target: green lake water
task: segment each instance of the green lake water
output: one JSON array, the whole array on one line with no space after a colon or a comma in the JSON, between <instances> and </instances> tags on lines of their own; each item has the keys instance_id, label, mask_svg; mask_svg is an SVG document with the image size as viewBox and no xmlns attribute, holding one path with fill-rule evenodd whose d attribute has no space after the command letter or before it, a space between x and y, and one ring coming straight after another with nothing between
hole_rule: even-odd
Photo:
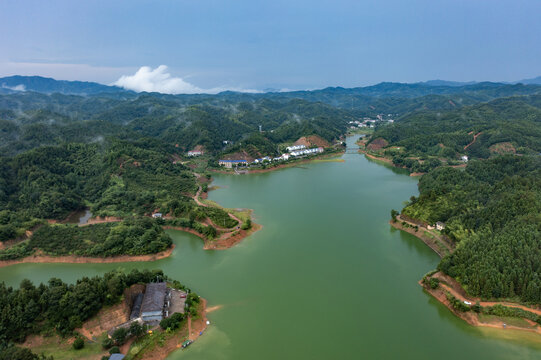
<instances>
[{"instance_id":1,"label":"green lake water","mask_svg":"<svg viewBox=\"0 0 541 360\"><path fill-rule=\"evenodd\" d=\"M417 194L417 180L392 169L371 162L361 155L348 152L341 157L346 161L314 163L263 174L234 176L217 174L214 184L221 188L210 193L210 198L227 207L254 209L255 221L263 225L263 229L227 251L203 251L201 239L189 234L170 230L177 247L170 258L150 263L100 264L24 264L0 269L0 280L16 287L24 277L40 283L54 276L69 281L119 268L161 268L169 275L187 284L209 301L209 306L222 305L221 309L208 315L212 325L189 349L171 354L170 359L462 359L541 359L541 346L538 337L527 333L474 328L454 316L444 307L423 291L417 282L427 272L435 268L439 260L436 254L413 236L393 229L388 223L391 208L401 209L404 201ZM354 138L348 138L348 146L354 148Z\"/></svg>"}]
</instances>

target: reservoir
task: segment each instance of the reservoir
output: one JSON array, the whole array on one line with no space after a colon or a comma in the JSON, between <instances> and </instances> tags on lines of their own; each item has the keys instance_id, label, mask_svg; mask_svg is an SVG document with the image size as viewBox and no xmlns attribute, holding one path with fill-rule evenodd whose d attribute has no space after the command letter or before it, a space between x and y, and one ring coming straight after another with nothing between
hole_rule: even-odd
<instances>
[{"instance_id":1,"label":"reservoir","mask_svg":"<svg viewBox=\"0 0 541 360\"><path fill-rule=\"evenodd\" d=\"M56 277L69 281L119 268L161 268L170 276L186 284L208 300L210 307L221 306L208 315L212 325L189 349L171 354L170 359L233 359L237 360L278 359L541 359L540 336L524 332L476 328L465 323L423 291L417 282L438 264L439 257L417 238L394 229L388 224L391 209L401 210L404 201L417 194L417 179L370 161L352 150L340 157L345 162L316 162L268 173L249 175L215 175L214 185L221 187L209 193L209 198L226 207L254 209L255 221L264 227L232 249L221 251L204 251L200 238L183 232L169 231L176 245L173 256L151 263L99 264L22 264L0 269L0 280L15 287L26 277L37 283ZM349 137L348 148L354 149L355 138Z\"/></svg>"}]
</instances>

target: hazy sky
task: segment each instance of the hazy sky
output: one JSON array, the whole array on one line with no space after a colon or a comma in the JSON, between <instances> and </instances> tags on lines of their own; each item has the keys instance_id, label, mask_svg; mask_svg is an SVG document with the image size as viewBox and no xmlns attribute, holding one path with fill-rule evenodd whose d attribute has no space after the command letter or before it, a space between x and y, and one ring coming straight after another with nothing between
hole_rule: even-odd
<instances>
[{"instance_id":1,"label":"hazy sky","mask_svg":"<svg viewBox=\"0 0 541 360\"><path fill-rule=\"evenodd\" d=\"M0 5L0 76L18 74L51 76L59 79L96 81L111 84L124 75L132 75L143 66L147 66L135 76L123 78L125 83L157 88L162 85L195 91L202 89L320 88L327 86L353 87L385 81L413 82L431 79L512 81L541 75L541 1L459 0L383 0L376 1L316 0L227 0L155 0L149 1L135 0L117 1L1 0Z\"/></svg>"}]
</instances>

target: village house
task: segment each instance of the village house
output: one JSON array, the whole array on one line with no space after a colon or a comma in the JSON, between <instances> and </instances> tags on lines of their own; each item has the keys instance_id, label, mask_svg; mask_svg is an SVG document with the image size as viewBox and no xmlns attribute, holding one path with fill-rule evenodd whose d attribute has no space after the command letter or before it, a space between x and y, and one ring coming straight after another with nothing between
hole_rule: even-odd
<instances>
[{"instance_id":1,"label":"village house","mask_svg":"<svg viewBox=\"0 0 541 360\"><path fill-rule=\"evenodd\" d=\"M162 213L158 213L160 212L152 214L152 217L155 218L162 218Z\"/></svg>"},{"instance_id":2,"label":"village house","mask_svg":"<svg viewBox=\"0 0 541 360\"><path fill-rule=\"evenodd\" d=\"M437 222L436 225L436 229L439 231L443 230L444 228L445 230L445 224L442 222Z\"/></svg>"},{"instance_id":3,"label":"village house","mask_svg":"<svg viewBox=\"0 0 541 360\"><path fill-rule=\"evenodd\" d=\"M141 309L141 318L143 322L148 323L157 323L164 318L164 310L166 306L166 299L168 302L168 294L166 284L164 281L159 283L151 283L147 284L143 298Z\"/></svg>"},{"instance_id":4,"label":"village house","mask_svg":"<svg viewBox=\"0 0 541 360\"><path fill-rule=\"evenodd\" d=\"M468 156L464 155L462 157L461 155L461 160L464 162L468 162L469 159Z\"/></svg>"},{"instance_id":5,"label":"village house","mask_svg":"<svg viewBox=\"0 0 541 360\"><path fill-rule=\"evenodd\" d=\"M224 166L227 168L231 168L234 166L246 166L248 165L248 161L246 160L228 160L223 159L219 160L219 166Z\"/></svg>"},{"instance_id":6,"label":"village house","mask_svg":"<svg viewBox=\"0 0 541 360\"><path fill-rule=\"evenodd\" d=\"M286 150L291 153L293 151L301 150L306 148L306 146L304 145L294 145L292 146L286 147Z\"/></svg>"},{"instance_id":7,"label":"village house","mask_svg":"<svg viewBox=\"0 0 541 360\"><path fill-rule=\"evenodd\" d=\"M292 156L296 156L309 155L319 153L321 153L325 150L321 147L317 147L319 148L306 149L304 150L294 151L289 154Z\"/></svg>"},{"instance_id":8,"label":"village house","mask_svg":"<svg viewBox=\"0 0 541 360\"><path fill-rule=\"evenodd\" d=\"M190 157L200 156L204 153L202 151L194 150L190 150L192 151L188 151L187 155Z\"/></svg>"}]
</instances>

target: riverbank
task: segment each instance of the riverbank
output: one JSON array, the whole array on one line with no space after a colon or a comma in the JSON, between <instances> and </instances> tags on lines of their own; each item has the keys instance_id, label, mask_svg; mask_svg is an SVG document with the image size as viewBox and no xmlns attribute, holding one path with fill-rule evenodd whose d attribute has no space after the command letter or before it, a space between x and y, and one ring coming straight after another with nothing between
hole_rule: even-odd
<instances>
[{"instance_id":1,"label":"riverbank","mask_svg":"<svg viewBox=\"0 0 541 360\"><path fill-rule=\"evenodd\" d=\"M309 163L316 162L319 160L335 157L341 156L345 153L345 149L340 151L327 154L318 155L313 157L294 161L279 165L270 167L263 169L250 169L240 168L238 173L246 174L250 174L265 173L270 172L281 169L293 167ZM230 175L237 174L234 170L229 171L227 170L210 169L210 171L217 173Z\"/></svg>"},{"instance_id":2,"label":"riverbank","mask_svg":"<svg viewBox=\"0 0 541 360\"><path fill-rule=\"evenodd\" d=\"M168 336L157 346L149 347L148 351L143 350L143 355L139 352L136 357L139 360L164 360L173 352L181 349L182 342L186 340L195 341L202 335L207 328L207 300L201 297L197 316L195 319L190 316L189 315L185 325L177 332ZM127 354L133 353L131 347Z\"/></svg>"},{"instance_id":3,"label":"riverbank","mask_svg":"<svg viewBox=\"0 0 541 360\"><path fill-rule=\"evenodd\" d=\"M174 230L187 232L197 236L203 240L204 244L203 249L206 250L225 250L233 247L239 243L247 237L260 230L262 226L258 224L252 223L252 227L247 230L238 229L230 232L224 233L217 239L208 239L207 237L193 229L185 227L169 226L162 226L166 230Z\"/></svg>"},{"instance_id":4,"label":"riverbank","mask_svg":"<svg viewBox=\"0 0 541 360\"><path fill-rule=\"evenodd\" d=\"M405 231L421 240L442 258L444 256L454 251L454 245L448 240L439 234L433 229L429 229L421 223L415 223L400 216L402 215L397 215L395 220L392 219L388 222L391 226L399 230Z\"/></svg>"},{"instance_id":5,"label":"riverbank","mask_svg":"<svg viewBox=\"0 0 541 360\"><path fill-rule=\"evenodd\" d=\"M503 330L510 329L525 331L541 334L541 326L531 319L541 315L541 309L537 308L531 308L520 304L509 302L482 301L478 298L468 296L460 284L451 277L440 272L437 272L426 277L426 282L424 279L419 282L423 289L437 300L444 305L455 315L473 326L494 328ZM510 309L512 311L523 311L531 314L529 318L522 317L502 316L487 314L487 308L491 308L495 306L499 306ZM434 288L429 285L431 279L436 279L437 286ZM460 308L452 304L450 299L456 299L460 304ZM474 310L472 305L479 306L477 311Z\"/></svg>"},{"instance_id":6,"label":"riverbank","mask_svg":"<svg viewBox=\"0 0 541 360\"><path fill-rule=\"evenodd\" d=\"M173 244L169 249L155 254L141 255L138 256L124 255L112 257L98 258L78 256L73 255L65 256L53 256L45 255L39 252L21 259L7 260L0 261L0 268L25 263L71 263L75 264L88 263L106 263L129 262L140 262L155 261L169 257L173 252L175 245Z\"/></svg>"}]
</instances>

